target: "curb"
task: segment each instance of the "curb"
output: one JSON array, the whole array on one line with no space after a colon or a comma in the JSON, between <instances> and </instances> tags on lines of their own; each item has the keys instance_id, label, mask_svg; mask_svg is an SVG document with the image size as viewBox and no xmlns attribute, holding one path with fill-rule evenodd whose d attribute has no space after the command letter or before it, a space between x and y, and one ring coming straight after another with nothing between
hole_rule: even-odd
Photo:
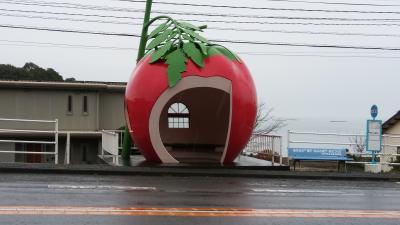
<instances>
[{"instance_id":1,"label":"curb","mask_svg":"<svg viewBox=\"0 0 400 225\"><path fill-rule=\"evenodd\" d=\"M5 165L0 165L0 173L17 173L40 174L57 174L106 175L141 176L166 176L189 177L228 177L247 178L292 179L325 180L336 180L379 181L400 181L400 174L378 174L356 173L317 172L276 171L268 170L263 170L254 168L250 169L230 168L209 168L169 167L122 167L100 166L76 166L70 167L54 166L43 166L31 165L27 166Z\"/></svg>"}]
</instances>

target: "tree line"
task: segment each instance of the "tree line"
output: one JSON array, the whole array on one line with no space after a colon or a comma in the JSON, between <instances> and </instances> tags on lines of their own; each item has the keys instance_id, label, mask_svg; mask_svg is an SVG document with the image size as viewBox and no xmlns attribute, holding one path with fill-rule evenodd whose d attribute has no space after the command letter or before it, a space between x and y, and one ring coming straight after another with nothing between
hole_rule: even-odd
<instances>
[{"instance_id":1,"label":"tree line","mask_svg":"<svg viewBox=\"0 0 400 225\"><path fill-rule=\"evenodd\" d=\"M39 66L31 62L27 62L23 67L16 67L12 65L8 64L0 64L0 80L5 80L22 81L20 80L29 81L64 81L64 80L62 76L58 72L51 68L46 69ZM67 78L65 81L75 81L75 78Z\"/></svg>"}]
</instances>

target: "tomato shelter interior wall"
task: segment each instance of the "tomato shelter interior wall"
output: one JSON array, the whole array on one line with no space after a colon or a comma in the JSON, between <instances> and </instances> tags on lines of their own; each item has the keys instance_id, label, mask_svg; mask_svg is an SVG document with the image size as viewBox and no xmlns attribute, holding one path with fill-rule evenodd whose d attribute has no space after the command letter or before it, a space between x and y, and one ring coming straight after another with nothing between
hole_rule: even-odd
<instances>
[{"instance_id":1,"label":"tomato shelter interior wall","mask_svg":"<svg viewBox=\"0 0 400 225\"><path fill-rule=\"evenodd\" d=\"M230 110L230 94L222 90L206 87L192 88L181 92L172 97L164 107L160 119L160 135L165 146L169 149L171 154L180 161L184 161L184 158L207 159L218 162L221 158L226 141L229 126ZM168 128L168 108L175 103L183 103L189 109L189 128Z\"/></svg>"}]
</instances>

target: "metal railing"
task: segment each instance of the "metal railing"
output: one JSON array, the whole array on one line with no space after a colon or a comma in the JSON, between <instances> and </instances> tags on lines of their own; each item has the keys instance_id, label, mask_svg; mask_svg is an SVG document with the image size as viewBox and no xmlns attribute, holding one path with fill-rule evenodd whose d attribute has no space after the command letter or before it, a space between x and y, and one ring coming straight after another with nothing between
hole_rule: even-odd
<instances>
[{"instance_id":1,"label":"metal railing","mask_svg":"<svg viewBox=\"0 0 400 225\"><path fill-rule=\"evenodd\" d=\"M365 149L365 144L366 134L351 134L331 133L309 132L297 132L289 130L287 138L287 147L288 149L295 145L301 145L308 144L322 146L346 146L350 149L355 146L363 148L360 152L352 151L350 154L362 157L369 156L374 157L374 156L380 159L379 164L392 166L396 165L400 165L400 163L388 162L393 160L395 157L400 156L400 154L396 153L384 153L390 151L390 148L395 148L393 152L397 151L397 148L400 148L400 144L390 144L390 139L400 139L400 135L387 135L389 134L382 135L382 151L377 153L367 152ZM321 137L321 136L328 137L344 137L354 138L359 141L318 141L309 139L312 136ZM304 135L308 136L308 139L303 139L299 139L293 140L294 135ZM348 164L368 164L372 162L355 162L349 161ZM400 143L400 140L397 142Z\"/></svg>"},{"instance_id":2,"label":"metal railing","mask_svg":"<svg viewBox=\"0 0 400 225\"><path fill-rule=\"evenodd\" d=\"M248 143L243 151L243 152L248 153L262 154L266 154L271 156L271 162L273 166L275 163L275 158L276 154L278 154L279 160L279 164L282 165L282 137L280 136L271 135L263 134L255 134L257 133L253 134Z\"/></svg>"},{"instance_id":3,"label":"metal railing","mask_svg":"<svg viewBox=\"0 0 400 225\"><path fill-rule=\"evenodd\" d=\"M118 164L118 161L122 148L124 136L124 130L102 130L102 142L101 155L98 156L103 159L104 159L112 157L112 163L114 164ZM132 142L131 150L137 150L137 147Z\"/></svg>"},{"instance_id":4,"label":"metal railing","mask_svg":"<svg viewBox=\"0 0 400 225\"><path fill-rule=\"evenodd\" d=\"M47 134L54 135L54 141L27 140L9 139L0 139L0 143L16 143L31 144L35 144L54 145L54 152L23 151L19 151L13 150L0 150L0 153L17 154L29 154L50 155L54 155L55 164L59 164L59 155L58 142L59 142L58 138L59 133L58 128L58 119L52 120L40 120L22 119L18 119L0 118L0 121L19 123L26 123L49 124L54 124L54 130L43 130L15 129L11 129L1 128L0 133L4 133L33 134Z\"/></svg>"},{"instance_id":5,"label":"metal railing","mask_svg":"<svg viewBox=\"0 0 400 225\"><path fill-rule=\"evenodd\" d=\"M101 156L103 159L107 156L111 156L113 160L113 163L116 164L118 159L119 153L119 142L118 137L119 139L119 133L115 131L109 131L103 130L102 133L102 141ZM104 154L107 153L109 154Z\"/></svg>"}]
</instances>

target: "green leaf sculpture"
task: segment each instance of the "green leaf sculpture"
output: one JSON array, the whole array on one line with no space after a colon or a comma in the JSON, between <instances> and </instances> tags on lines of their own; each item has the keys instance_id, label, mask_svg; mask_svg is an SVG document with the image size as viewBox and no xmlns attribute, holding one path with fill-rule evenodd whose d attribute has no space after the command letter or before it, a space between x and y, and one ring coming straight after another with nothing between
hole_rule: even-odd
<instances>
[{"instance_id":1,"label":"green leaf sculpture","mask_svg":"<svg viewBox=\"0 0 400 225\"><path fill-rule=\"evenodd\" d=\"M155 63L163 59L168 66L168 79L169 87L174 87L181 79L182 73L186 71L186 64L189 58L193 62L200 68L204 67L204 59L210 55L219 54L223 55L229 59L240 61L236 55L226 48L220 45L210 43L207 39L201 36L198 32L202 32L207 26L196 26L186 22L178 21L166 16L161 16L159 17L168 20L160 25L149 34L148 38L149 42L146 48L148 54L152 55L150 63Z\"/></svg>"}]
</instances>

